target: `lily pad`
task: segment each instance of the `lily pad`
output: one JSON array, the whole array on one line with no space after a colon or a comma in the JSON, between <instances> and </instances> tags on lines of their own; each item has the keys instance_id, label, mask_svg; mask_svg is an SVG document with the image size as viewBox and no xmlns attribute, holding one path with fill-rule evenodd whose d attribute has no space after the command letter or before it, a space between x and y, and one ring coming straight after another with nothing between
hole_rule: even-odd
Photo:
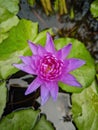
<instances>
[{"instance_id":1,"label":"lily pad","mask_svg":"<svg viewBox=\"0 0 98 130\"><path fill-rule=\"evenodd\" d=\"M17 70L11 65L14 63L16 63L20 61L19 56L23 55L28 52L29 48L28 43L27 45L27 40L31 39L32 41L35 36L33 36L34 32L37 36L36 26L37 26L39 25L36 23L32 23L31 21L25 20L24 19L19 21L18 25L12 28L9 33L9 37L0 44L0 71L1 79L4 78L4 79L8 77L10 75L16 72ZM34 27L35 25L35 28L32 27Z\"/></svg>"},{"instance_id":2,"label":"lily pad","mask_svg":"<svg viewBox=\"0 0 98 130\"><path fill-rule=\"evenodd\" d=\"M54 128L50 122L46 120L45 116L42 116L35 126L32 130L54 130Z\"/></svg>"},{"instance_id":3,"label":"lily pad","mask_svg":"<svg viewBox=\"0 0 98 130\"><path fill-rule=\"evenodd\" d=\"M77 40L72 38L59 38L61 39L56 39L55 41L55 45L57 49L59 49L65 46L66 44L71 43L72 43L72 49L68 57L69 58L78 58L83 60L87 63L81 67L77 69L72 72L71 71L72 75L74 75L78 81L79 82L81 83L82 87L83 88L79 88L66 85L60 82L59 84L60 88L61 88L65 91L70 92L79 92L86 87L88 87L93 81L95 77L95 68L94 61L89 52L84 45L84 44Z\"/></svg>"},{"instance_id":4,"label":"lily pad","mask_svg":"<svg viewBox=\"0 0 98 130\"><path fill-rule=\"evenodd\" d=\"M98 19L98 0L96 0L91 4L91 8L90 9L93 16Z\"/></svg>"},{"instance_id":5,"label":"lily pad","mask_svg":"<svg viewBox=\"0 0 98 130\"><path fill-rule=\"evenodd\" d=\"M20 0L9 0L11 1L5 0L0 0L0 24L3 20L4 21L13 16L17 14L19 10L19 5L18 7L19 1Z\"/></svg>"},{"instance_id":6,"label":"lily pad","mask_svg":"<svg viewBox=\"0 0 98 130\"><path fill-rule=\"evenodd\" d=\"M50 29L46 30L40 33L38 33L38 24L30 21L28 20L23 19L19 21L18 25L12 28L9 32L9 37L3 41L0 45L0 77L1 79L5 79L9 76L13 74L18 71L19 71L19 70L15 68L12 64L14 63L18 63L22 60L20 60L19 56L24 55L30 55L31 53L31 51L27 42L29 40L33 41L33 42L37 41L39 43L41 39L43 45L43 40L44 42L46 38L46 34L47 30L49 32L52 30Z\"/></svg>"},{"instance_id":7,"label":"lily pad","mask_svg":"<svg viewBox=\"0 0 98 130\"><path fill-rule=\"evenodd\" d=\"M16 16L14 16L5 21L0 24L0 36L1 34L0 39L0 43L9 36L9 32L8 32L12 27L17 25L19 21L18 17Z\"/></svg>"},{"instance_id":8,"label":"lily pad","mask_svg":"<svg viewBox=\"0 0 98 130\"><path fill-rule=\"evenodd\" d=\"M4 109L6 104L7 93L7 89L5 85L5 82L1 83L0 84L0 116L1 118L3 111L4 113Z\"/></svg>"},{"instance_id":9,"label":"lily pad","mask_svg":"<svg viewBox=\"0 0 98 130\"><path fill-rule=\"evenodd\" d=\"M39 111L40 112L39 110L35 111L35 110L28 108L30 109L19 110L15 112L13 112L2 119L0 123L0 129L3 130L54 130L54 129L51 124L47 121L46 120L46 119L42 117L40 120L39 113L40 115ZM36 129L37 128L39 129Z\"/></svg>"},{"instance_id":10,"label":"lily pad","mask_svg":"<svg viewBox=\"0 0 98 130\"><path fill-rule=\"evenodd\" d=\"M19 10L19 5L18 7L19 1L20 0L9 0L11 1L5 0L0 0L0 43L9 36L8 35L6 32L8 32L12 27L17 25L19 20L17 16L15 15L17 14Z\"/></svg>"},{"instance_id":11,"label":"lily pad","mask_svg":"<svg viewBox=\"0 0 98 130\"><path fill-rule=\"evenodd\" d=\"M72 105L73 119L78 129L79 130L97 130L98 128L98 86L94 81L93 84L89 87L85 89L79 94L73 94L72 97Z\"/></svg>"}]
</instances>

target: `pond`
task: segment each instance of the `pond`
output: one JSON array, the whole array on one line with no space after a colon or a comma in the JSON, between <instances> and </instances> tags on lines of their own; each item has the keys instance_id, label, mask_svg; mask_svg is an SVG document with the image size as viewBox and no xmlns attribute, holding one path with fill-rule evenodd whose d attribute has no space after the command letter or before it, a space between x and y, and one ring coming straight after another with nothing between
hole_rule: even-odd
<instances>
[{"instance_id":1,"label":"pond","mask_svg":"<svg viewBox=\"0 0 98 130\"><path fill-rule=\"evenodd\" d=\"M68 0L60 2L59 0L49 1L51 0L42 0L38 1L32 0L20 0L12 1L1 0L0 3L1 12L0 25L0 65L0 104L1 108L0 113L0 130L43 130L97 130L98 126L98 59L98 13L97 15L98 10L95 5L98 5L98 0L86 0L76 1ZM41 58L41 59L35 58L33 63L36 64L38 62L36 68L37 71L32 74L30 68L24 71L24 69L13 64L21 64L22 61L27 65L32 63L28 59L18 58L21 56L31 56L33 52ZM37 77L41 77L40 85L38 81L35 85L36 89L32 90L27 89L29 85L37 79ZM56 95L57 90L53 89L57 82L59 87L58 91L58 95L56 101L53 101ZM52 47L46 43L53 43L56 48L56 53ZM48 95L46 89L41 89L44 83L48 89ZM36 46L34 49L30 41L36 43ZM61 73L66 76L66 79L61 78ZM64 51L61 50L62 54L59 50L65 47ZM30 40L29 47L27 41ZM65 64L64 60L66 56L66 62ZM49 84L53 86L48 88ZM45 50L41 48L45 46ZM37 83L38 83L40 87L37 87ZM26 90L29 94L25 94ZM46 52L46 55L41 54ZM41 49L38 45L40 43ZM39 60L35 62L35 59ZM36 47L38 50L36 52ZM32 49L34 51L31 53ZM65 57L62 55L66 55ZM59 80L57 80L59 76ZM66 65L63 67L61 66Z\"/></svg>"}]
</instances>

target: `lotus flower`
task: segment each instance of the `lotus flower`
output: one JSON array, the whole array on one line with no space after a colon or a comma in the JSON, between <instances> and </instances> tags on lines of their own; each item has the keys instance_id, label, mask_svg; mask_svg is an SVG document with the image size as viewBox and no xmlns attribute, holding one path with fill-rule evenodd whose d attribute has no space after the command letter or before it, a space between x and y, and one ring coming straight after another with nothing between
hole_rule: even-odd
<instances>
[{"instance_id":1,"label":"lotus flower","mask_svg":"<svg viewBox=\"0 0 98 130\"><path fill-rule=\"evenodd\" d=\"M45 47L40 46L42 45L35 44L30 41L28 41L30 48L33 54L32 56L20 56L20 60L21 59L23 63L21 64L14 64L15 67L21 70L30 74L38 76L33 81L28 87L25 93L25 95L27 95L33 92L38 88L40 87L41 97L41 102L42 106L47 100L51 95L54 101L57 99L59 89L58 84L59 81L71 86L81 87L81 85L76 79L73 75L70 74L70 72L80 67L85 64L85 61L84 61L80 59L72 58L68 59L67 57L70 52L71 48L72 48L72 44L69 44L65 46L61 49L57 51L55 48L54 43L50 34L48 32L47 34L47 38Z\"/></svg>"}]
</instances>

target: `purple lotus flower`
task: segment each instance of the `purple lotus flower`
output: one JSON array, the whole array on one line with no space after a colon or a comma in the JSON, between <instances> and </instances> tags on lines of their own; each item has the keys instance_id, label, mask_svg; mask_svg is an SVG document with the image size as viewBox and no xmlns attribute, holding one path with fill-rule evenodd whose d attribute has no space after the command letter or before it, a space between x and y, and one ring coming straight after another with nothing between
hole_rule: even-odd
<instances>
[{"instance_id":1,"label":"purple lotus flower","mask_svg":"<svg viewBox=\"0 0 98 130\"><path fill-rule=\"evenodd\" d=\"M25 93L25 95L27 95L33 92L39 87L40 87L41 93L41 101L42 105L47 101L50 95L52 96L53 100L55 100L57 99L58 91L58 83L59 81L71 86L81 87L81 85L76 79L73 75L70 74L70 72L80 67L85 64L85 61L84 61L80 59L73 58L67 59L68 54L69 54L72 47L72 43L67 45L63 48L57 51L54 46L54 42L53 42L52 38L48 32L47 34L47 38L45 47L40 46L42 45L37 45L33 43L30 41L28 41L30 48L33 54L32 56L22 56L20 57L23 62L22 64L14 64L15 67L23 71L33 75L37 75L36 79L29 85Z\"/></svg>"}]
</instances>

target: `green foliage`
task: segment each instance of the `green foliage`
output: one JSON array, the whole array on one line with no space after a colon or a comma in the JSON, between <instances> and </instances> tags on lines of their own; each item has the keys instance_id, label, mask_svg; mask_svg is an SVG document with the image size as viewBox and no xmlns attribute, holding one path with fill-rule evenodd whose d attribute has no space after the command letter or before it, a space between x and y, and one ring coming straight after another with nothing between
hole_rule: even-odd
<instances>
[{"instance_id":1,"label":"green foliage","mask_svg":"<svg viewBox=\"0 0 98 130\"><path fill-rule=\"evenodd\" d=\"M9 0L11 1L5 0L0 0L0 22L4 21L13 16L17 14L19 10L19 5L18 7L19 1L20 0Z\"/></svg>"},{"instance_id":2,"label":"green foliage","mask_svg":"<svg viewBox=\"0 0 98 130\"><path fill-rule=\"evenodd\" d=\"M27 0L28 4L30 4L30 6L34 6L35 2L35 0Z\"/></svg>"},{"instance_id":3,"label":"green foliage","mask_svg":"<svg viewBox=\"0 0 98 130\"><path fill-rule=\"evenodd\" d=\"M24 55L30 55L31 53L30 49L28 45L27 40L30 40L34 42L35 41L40 42L40 40L41 40L43 44L43 40L44 42L46 38L46 33L47 31L51 31L52 30L47 30L42 32L38 34L38 25L37 23L34 23L28 20L27 20L24 19L19 21L18 25L12 28L9 33L9 37L0 44L0 77L1 79L5 79L9 76L13 74L19 70L17 69L11 64L15 63L19 63L20 61L19 56ZM38 35L38 38L37 36Z\"/></svg>"},{"instance_id":4,"label":"green foliage","mask_svg":"<svg viewBox=\"0 0 98 130\"><path fill-rule=\"evenodd\" d=\"M5 85L5 82L1 82L3 83L0 83L0 116L1 118L3 111L4 113L4 109L6 105L7 91L7 89Z\"/></svg>"},{"instance_id":5,"label":"green foliage","mask_svg":"<svg viewBox=\"0 0 98 130\"><path fill-rule=\"evenodd\" d=\"M55 44L57 49L59 49L65 46L66 44L71 43L72 43L72 49L68 57L69 58L73 58L71 57L78 58L79 58L85 61L86 63L86 64L72 72L72 73L81 84L82 86L82 88L73 87L66 85L62 83L59 83L60 88L61 88L66 91L69 92L79 92L86 87L87 87L91 84L95 77L95 72L96 74L95 70L94 61L91 56L90 54L84 45L85 44L83 44L79 41L75 39L71 38L61 38L56 40L55 39Z\"/></svg>"},{"instance_id":6,"label":"green foliage","mask_svg":"<svg viewBox=\"0 0 98 130\"><path fill-rule=\"evenodd\" d=\"M34 110L29 108L30 109L19 110L15 112L13 112L2 119L0 123L0 130L54 130L54 128L52 127L51 123L50 123L43 117L40 118L39 115L39 113L40 115L39 110L35 111Z\"/></svg>"},{"instance_id":7,"label":"green foliage","mask_svg":"<svg viewBox=\"0 0 98 130\"><path fill-rule=\"evenodd\" d=\"M12 27L17 25L19 21L18 17L16 16L14 16L5 21L0 24L0 36L1 34L0 39L0 43L9 36L9 33L8 32Z\"/></svg>"},{"instance_id":8,"label":"green foliage","mask_svg":"<svg viewBox=\"0 0 98 130\"><path fill-rule=\"evenodd\" d=\"M39 119L41 120L38 120L37 124L35 126L32 130L54 130L54 129L52 125L49 121L46 120L45 116L43 116Z\"/></svg>"},{"instance_id":9,"label":"green foliage","mask_svg":"<svg viewBox=\"0 0 98 130\"><path fill-rule=\"evenodd\" d=\"M93 82L93 84L89 87L85 89L79 94L73 94L72 97L72 105L73 119L78 129L79 130L97 130L98 128L98 84L97 86L95 82Z\"/></svg>"},{"instance_id":10,"label":"green foliage","mask_svg":"<svg viewBox=\"0 0 98 130\"><path fill-rule=\"evenodd\" d=\"M9 33L9 37L0 44L0 56L1 54L0 61L0 72L1 78L5 79L10 75L16 72L17 70L11 65L14 63L16 63L20 61L19 58L20 55L24 55L27 51L28 53L29 48L27 42L28 39L34 39L35 36L32 34L37 34L36 30L36 26L38 26L37 23L33 23L30 21L24 20L20 20L19 24L15 27L12 28ZM35 29L32 27L35 26Z\"/></svg>"},{"instance_id":11,"label":"green foliage","mask_svg":"<svg viewBox=\"0 0 98 130\"><path fill-rule=\"evenodd\" d=\"M98 0L96 0L91 4L91 8L90 9L92 14L96 19L96 16L98 20Z\"/></svg>"},{"instance_id":12,"label":"green foliage","mask_svg":"<svg viewBox=\"0 0 98 130\"><path fill-rule=\"evenodd\" d=\"M11 1L5 0L0 0L0 43L5 39L8 37L8 32L12 27L17 25L19 21L18 17L15 15L18 13L19 7L18 6L19 0L9 0Z\"/></svg>"}]
</instances>

